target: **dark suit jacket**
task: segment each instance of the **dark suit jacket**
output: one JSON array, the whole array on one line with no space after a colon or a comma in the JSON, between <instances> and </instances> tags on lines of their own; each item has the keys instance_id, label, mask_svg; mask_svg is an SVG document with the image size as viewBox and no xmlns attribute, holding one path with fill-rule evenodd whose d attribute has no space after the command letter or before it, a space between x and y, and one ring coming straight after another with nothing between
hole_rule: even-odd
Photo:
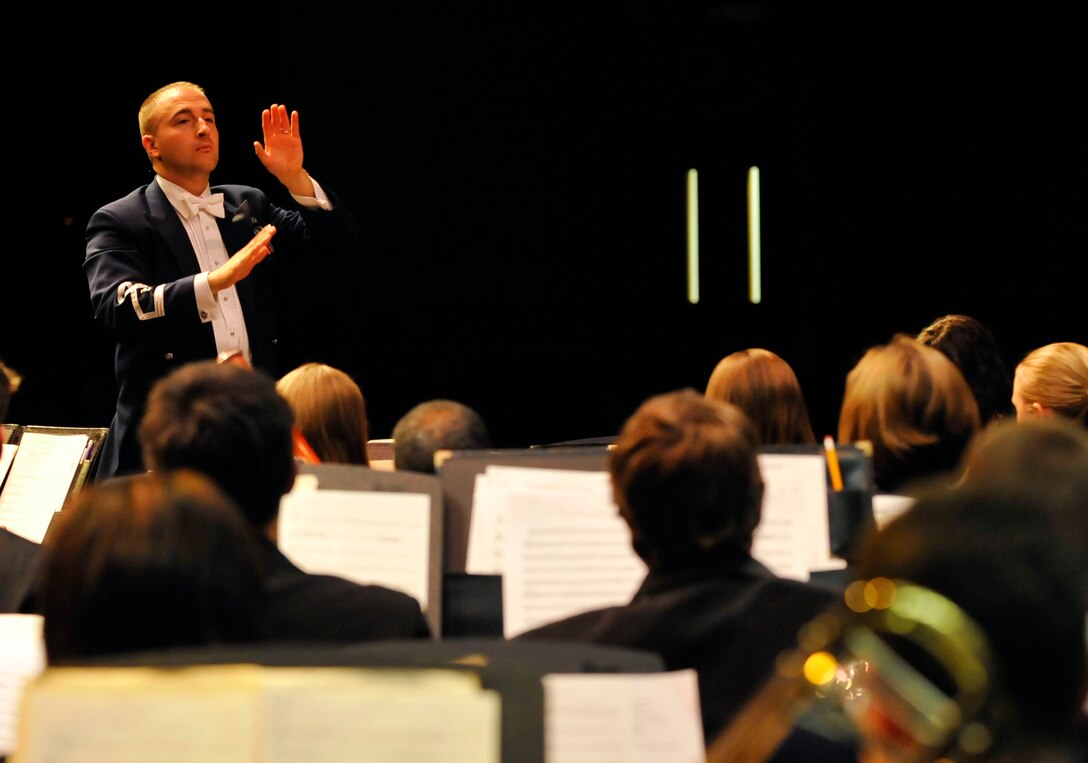
<instances>
[{"instance_id":1,"label":"dark suit jacket","mask_svg":"<svg viewBox=\"0 0 1088 763\"><path fill-rule=\"evenodd\" d=\"M336 576L306 573L293 563L268 538L260 537L267 576L269 627L267 635L272 642L356 642L391 639L430 638L431 632L418 601L409 594L377 585L362 585Z\"/></svg>"},{"instance_id":2,"label":"dark suit jacket","mask_svg":"<svg viewBox=\"0 0 1088 763\"><path fill-rule=\"evenodd\" d=\"M42 545L13 533L0 526L0 613L28 613L33 612L32 595L37 583L38 574L42 561Z\"/></svg>"},{"instance_id":3,"label":"dark suit jacket","mask_svg":"<svg viewBox=\"0 0 1088 763\"><path fill-rule=\"evenodd\" d=\"M152 182L94 212L87 226L84 267L95 321L116 337L115 372L118 388L116 412L97 460L95 479L143 470L136 434L148 392L155 381L186 362L217 357L212 324L202 322L196 307L194 277L200 268L185 228L157 182ZM245 318L254 365L278 377L284 370L278 367L279 312L289 310L280 300L292 276L288 273L293 259L318 266L318 255L356 255L358 238L353 217L338 198L326 189L334 210L290 210L276 206L261 190L247 186L225 185L211 189L224 194L225 217L217 221L228 255L240 250L262 226L271 223L278 228L272 242L274 252L236 286ZM124 284L139 284L137 311L129 298L119 299Z\"/></svg>"},{"instance_id":4,"label":"dark suit jacket","mask_svg":"<svg viewBox=\"0 0 1088 763\"><path fill-rule=\"evenodd\" d=\"M795 645L799 628L834 602L838 595L835 589L776 577L767 568L747 555L707 560L697 566L666 572L650 572L629 604L583 613L525 632L516 639L550 639L584 641L649 650L661 654L668 670L693 669L697 670L705 738L709 744L771 674L778 653Z\"/></svg>"}]
</instances>

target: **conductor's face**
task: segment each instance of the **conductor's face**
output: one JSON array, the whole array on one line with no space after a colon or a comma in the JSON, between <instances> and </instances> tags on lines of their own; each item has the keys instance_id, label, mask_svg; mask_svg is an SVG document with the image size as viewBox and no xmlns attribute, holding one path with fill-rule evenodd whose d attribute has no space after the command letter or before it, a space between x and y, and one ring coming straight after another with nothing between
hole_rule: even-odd
<instances>
[{"instance_id":1,"label":"conductor's face","mask_svg":"<svg viewBox=\"0 0 1088 763\"><path fill-rule=\"evenodd\" d=\"M143 144L157 172L173 182L186 186L186 180L197 181L202 188L217 165L219 142L213 109L208 99L198 91L190 88L180 87L165 93L159 101L150 134L143 136Z\"/></svg>"}]
</instances>

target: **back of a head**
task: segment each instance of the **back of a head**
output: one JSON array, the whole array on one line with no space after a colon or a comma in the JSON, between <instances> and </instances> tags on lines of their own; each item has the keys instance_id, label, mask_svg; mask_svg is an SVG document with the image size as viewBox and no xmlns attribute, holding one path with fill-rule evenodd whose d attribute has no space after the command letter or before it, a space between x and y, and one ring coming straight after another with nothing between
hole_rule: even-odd
<instances>
[{"instance_id":1,"label":"back of a head","mask_svg":"<svg viewBox=\"0 0 1088 763\"><path fill-rule=\"evenodd\" d=\"M1019 407L1039 406L1056 415L1079 422L1088 427L1088 346L1073 342L1056 342L1032 350L1017 365L1014 376L1014 399L1019 400Z\"/></svg>"},{"instance_id":2,"label":"back of a head","mask_svg":"<svg viewBox=\"0 0 1088 763\"><path fill-rule=\"evenodd\" d=\"M948 314L937 319L919 333L916 340L943 352L960 370L975 396L979 407L980 419L983 425L995 420L1009 416L1013 413L1011 405L1012 378L1003 359L999 348L989 328L973 317L959 314Z\"/></svg>"},{"instance_id":3,"label":"back of a head","mask_svg":"<svg viewBox=\"0 0 1088 763\"><path fill-rule=\"evenodd\" d=\"M277 390L289 403L294 413L296 425L322 462L368 465L366 445L369 437L365 400L361 389L351 376L339 369L320 363L311 362L303 364L284 375L276 384Z\"/></svg>"},{"instance_id":4,"label":"back of a head","mask_svg":"<svg viewBox=\"0 0 1088 763\"><path fill-rule=\"evenodd\" d=\"M5 421L12 395L18 390L21 382L21 376L13 370L0 361L0 422Z\"/></svg>"},{"instance_id":5,"label":"back of a head","mask_svg":"<svg viewBox=\"0 0 1088 763\"><path fill-rule=\"evenodd\" d=\"M840 442L868 441L872 444L874 476L877 488L884 492L895 492L916 481L949 478L954 476L968 442L980 426L977 403L962 374L944 354L903 334L896 334L888 344L871 347L848 374L839 420L838 438Z\"/></svg>"},{"instance_id":6,"label":"back of a head","mask_svg":"<svg viewBox=\"0 0 1088 763\"><path fill-rule=\"evenodd\" d=\"M627 420L608 459L615 501L631 530L634 549L653 570L692 564L710 556L748 554L760 516L763 486L757 459L758 439L750 420L740 408L688 389L651 397Z\"/></svg>"},{"instance_id":7,"label":"back of a head","mask_svg":"<svg viewBox=\"0 0 1088 763\"><path fill-rule=\"evenodd\" d=\"M45 542L47 551L39 596L48 659L52 664L112 654L176 647L259 640L262 630L264 600L259 554L252 531L229 498L208 478L196 472L183 470L115 478L86 487L60 515Z\"/></svg>"},{"instance_id":8,"label":"back of a head","mask_svg":"<svg viewBox=\"0 0 1088 763\"><path fill-rule=\"evenodd\" d=\"M453 400L437 399L423 402L412 408L396 422L392 434L394 453L394 468L398 470L435 473L434 457L438 450L470 450L490 447L491 443L489 432L480 414L469 406Z\"/></svg>"},{"instance_id":9,"label":"back of a head","mask_svg":"<svg viewBox=\"0 0 1088 763\"><path fill-rule=\"evenodd\" d=\"M138 431L146 466L155 471L188 467L211 476L235 502L253 525L262 529L278 516L280 498L291 488L295 475L292 434L294 417L286 400L276 391L274 380L263 371L209 361L198 361L184 365L156 382L149 395L146 411Z\"/></svg>"},{"instance_id":10,"label":"back of a head","mask_svg":"<svg viewBox=\"0 0 1088 763\"><path fill-rule=\"evenodd\" d=\"M1083 702L1085 679L1083 557L1059 516L1048 510L1050 499L1046 485L1025 486L1012 479L998 482L921 493L911 508L869 538L861 551L856 571L860 579L888 578L926 587L953 601L982 629L997 664L990 712L998 717L989 727L998 737L992 754L979 759L1032 760L997 753L1011 749L1030 750L1045 747L1062 747L1069 742ZM909 639L909 628L901 631Z\"/></svg>"},{"instance_id":11,"label":"back of a head","mask_svg":"<svg viewBox=\"0 0 1088 763\"><path fill-rule=\"evenodd\" d=\"M1059 417L1018 422L1014 420L1002 421L980 430L969 446L964 457L963 481L965 485L988 485L1012 481L1025 487L1038 486L1049 496L1052 510L1063 512L1088 556L1088 430L1075 421Z\"/></svg>"},{"instance_id":12,"label":"back of a head","mask_svg":"<svg viewBox=\"0 0 1088 763\"><path fill-rule=\"evenodd\" d=\"M763 445L782 444L812 444L816 441L799 381L790 365L778 355L766 349L752 348L729 354L720 360L709 378L706 390L706 396L735 404L743 410L752 421Z\"/></svg>"}]
</instances>

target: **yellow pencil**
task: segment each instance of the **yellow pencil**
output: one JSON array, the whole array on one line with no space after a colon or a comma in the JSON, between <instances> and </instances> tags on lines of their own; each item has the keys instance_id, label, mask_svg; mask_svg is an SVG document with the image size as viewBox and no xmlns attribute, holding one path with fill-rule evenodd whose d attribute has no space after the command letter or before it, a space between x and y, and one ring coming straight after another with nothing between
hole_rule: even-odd
<instances>
[{"instance_id":1,"label":"yellow pencil","mask_svg":"<svg viewBox=\"0 0 1088 763\"><path fill-rule=\"evenodd\" d=\"M833 490L838 492L843 490L843 484L841 471L836 448L835 442L831 435L826 435L824 439L824 445L829 473Z\"/></svg>"}]
</instances>

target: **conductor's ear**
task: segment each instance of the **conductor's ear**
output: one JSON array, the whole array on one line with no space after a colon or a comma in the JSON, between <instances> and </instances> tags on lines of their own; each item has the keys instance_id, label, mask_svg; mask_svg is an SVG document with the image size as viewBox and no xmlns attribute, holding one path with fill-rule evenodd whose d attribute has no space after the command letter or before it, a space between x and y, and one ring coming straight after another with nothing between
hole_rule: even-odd
<instances>
[{"instance_id":1,"label":"conductor's ear","mask_svg":"<svg viewBox=\"0 0 1088 763\"><path fill-rule=\"evenodd\" d=\"M159 157L160 153L156 146L156 141L153 135L144 135L142 138L142 144L149 157L153 159Z\"/></svg>"}]
</instances>

